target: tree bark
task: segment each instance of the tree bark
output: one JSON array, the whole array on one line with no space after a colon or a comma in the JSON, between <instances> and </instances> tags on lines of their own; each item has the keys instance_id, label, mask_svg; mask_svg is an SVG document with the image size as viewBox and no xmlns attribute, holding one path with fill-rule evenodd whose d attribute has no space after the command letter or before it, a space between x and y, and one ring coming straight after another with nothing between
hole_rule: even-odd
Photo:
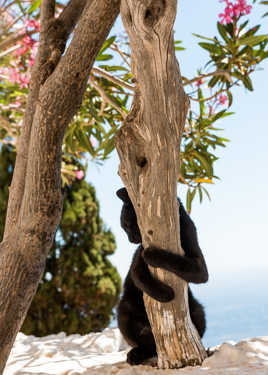
<instances>
[{"instance_id":1,"label":"tree bark","mask_svg":"<svg viewBox=\"0 0 268 375\"><path fill-rule=\"evenodd\" d=\"M176 190L180 164L179 157L181 138L190 101L183 90L179 68L174 51L173 26L176 14L177 0L121 0L121 15L130 40L132 64L132 70L136 84L136 88L131 110L116 138L116 146L120 159L119 173L127 189L136 211L139 226L141 230L144 249L150 245L182 254L180 239L177 194ZM177 368L188 365L200 365L206 356L201 340L190 318L188 303L187 283L167 271L151 268L151 273L171 286L175 292L175 300L164 305L144 295L146 308L157 346L159 368Z\"/></svg>"},{"instance_id":2,"label":"tree bark","mask_svg":"<svg viewBox=\"0 0 268 375\"><path fill-rule=\"evenodd\" d=\"M0 375L2 373L17 333L20 328L36 290L44 269L46 257L51 246L61 216L62 202L60 175L62 142L65 130L81 103L90 72L98 52L106 38L119 12L120 0L99 0L83 1L71 0L59 21L54 18L55 0L42 0L42 7L40 43L39 51L33 71L28 101L18 148L16 163L10 191L4 238L0 246ZM71 42L64 56L65 42L79 19Z\"/></svg>"}]
</instances>

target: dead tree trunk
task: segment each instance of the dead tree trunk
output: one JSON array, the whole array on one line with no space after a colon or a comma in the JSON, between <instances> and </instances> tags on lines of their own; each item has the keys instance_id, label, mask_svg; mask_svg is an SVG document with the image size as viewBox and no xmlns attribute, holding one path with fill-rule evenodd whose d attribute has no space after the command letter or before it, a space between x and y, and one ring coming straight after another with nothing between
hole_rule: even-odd
<instances>
[{"instance_id":1,"label":"dead tree trunk","mask_svg":"<svg viewBox=\"0 0 268 375\"><path fill-rule=\"evenodd\" d=\"M182 87L180 73L174 50L173 25L176 14L177 0L121 0L121 15L130 40L132 64L132 70L136 84L136 89L131 110L116 139L116 146L120 159L119 173L127 189L135 208L145 248L151 245L171 251L183 253L180 244L180 238L176 189L179 172L179 153L182 134L189 105L189 101ZM177 368L187 365L200 365L206 356L202 343L189 315L187 286L185 282L167 271L150 269L156 276L172 286L176 295L175 300L167 304L162 304L144 295L146 307L157 346L159 368Z\"/></svg>"},{"instance_id":2,"label":"dead tree trunk","mask_svg":"<svg viewBox=\"0 0 268 375\"><path fill-rule=\"evenodd\" d=\"M10 192L4 237L3 241L0 245L0 375L2 373L17 333L20 328L44 270L46 257L51 246L61 216L62 200L60 177L62 140L67 126L80 106L90 72L96 56L105 40L119 12L120 0L71 0L58 18L54 18L55 0L42 0L40 46L33 71L25 116L17 153L16 163ZM74 35L66 52L65 50L66 41L75 27Z\"/></svg>"}]
</instances>

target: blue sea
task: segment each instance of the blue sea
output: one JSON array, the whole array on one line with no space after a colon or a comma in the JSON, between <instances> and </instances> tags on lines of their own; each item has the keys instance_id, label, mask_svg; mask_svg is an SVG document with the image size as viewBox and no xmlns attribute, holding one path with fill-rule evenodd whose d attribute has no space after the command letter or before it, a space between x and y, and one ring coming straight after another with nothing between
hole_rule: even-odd
<instances>
[{"instance_id":1,"label":"blue sea","mask_svg":"<svg viewBox=\"0 0 268 375\"><path fill-rule=\"evenodd\" d=\"M202 303L206 310L207 329L202 341L206 347L212 347L227 341L233 341L237 342L243 339L261 336L268 336L268 272L262 271L251 271L245 272L240 272L227 274L220 277L212 277L206 285L190 285L195 297ZM116 321L113 321L111 325L116 327Z\"/></svg>"},{"instance_id":2,"label":"blue sea","mask_svg":"<svg viewBox=\"0 0 268 375\"><path fill-rule=\"evenodd\" d=\"M241 273L227 275L219 280L213 280L204 286L192 286L195 295L205 307L207 322L207 329L203 341L206 347L210 347L231 340L238 342L242 339L260 336L268 336L268 275L262 271L249 271Z\"/></svg>"}]
</instances>

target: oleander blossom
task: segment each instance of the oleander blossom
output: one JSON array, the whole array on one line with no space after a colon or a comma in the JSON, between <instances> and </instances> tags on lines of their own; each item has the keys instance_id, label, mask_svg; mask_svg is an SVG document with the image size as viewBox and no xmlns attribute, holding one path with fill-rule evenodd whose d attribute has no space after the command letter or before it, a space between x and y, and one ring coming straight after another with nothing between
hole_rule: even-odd
<instances>
[{"instance_id":1,"label":"oleander blossom","mask_svg":"<svg viewBox=\"0 0 268 375\"><path fill-rule=\"evenodd\" d=\"M40 31L40 22L35 20L27 20L24 25L25 30L26 32L28 28L33 29L37 31Z\"/></svg>"},{"instance_id":2,"label":"oleander blossom","mask_svg":"<svg viewBox=\"0 0 268 375\"><path fill-rule=\"evenodd\" d=\"M225 104L228 99L226 95L221 95L223 94L219 95L218 100L219 104L224 105L225 105Z\"/></svg>"},{"instance_id":3,"label":"oleander blossom","mask_svg":"<svg viewBox=\"0 0 268 375\"><path fill-rule=\"evenodd\" d=\"M14 55L16 58L16 65L6 68L5 74L13 85L14 84L18 83L20 88L28 88L30 80L30 73L29 69L34 65L35 58L37 53L38 46L38 42L29 35L25 35L22 40L16 42L21 46L14 51ZM25 33L30 32L32 28L38 33L40 28L39 22L32 20L27 20L25 23L23 28L20 33Z\"/></svg>"},{"instance_id":4,"label":"oleander blossom","mask_svg":"<svg viewBox=\"0 0 268 375\"><path fill-rule=\"evenodd\" d=\"M79 170L75 171L76 178L79 180L81 180L84 176L84 172L82 170Z\"/></svg>"},{"instance_id":5,"label":"oleander blossom","mask_svg":"<svg viewBox=\"0 0 268 375\"><path fill-rule=\"evenodd\" d=\"M228 24L233 22L233 20L239 18L239 17L250 13L252 6L247 4L247 0L235 0L231 1L225 0L218 0L221 2L225 2L225 6L224 13L220 13L219 15L220 21L221 24L225 23Z\"/></svg>"},{"instance_id":6,"label":"oleander blossom","mask_svg":"<svg viewBox=\"0 0 268 375\"><path fill-rule=\"evenodd\" d=\"M26 73L20 71L19 68L15 67L9 67L7 68L3 68L0 70L0 74L6 77L8 77L8 80L13 84L18 84L20 88L27 88L29 83L29 75Z\"/></svg>"},{"instance_id":7,"label":"oleander blossom","mask_svg":"<svg viewBox=\"0 0 268 375\"><path fill-rule=\"evenodd\" d=\"M196 86L199 87L204 83L204 80L201 78L196 81Z\"/></svg>"}]
</instances>

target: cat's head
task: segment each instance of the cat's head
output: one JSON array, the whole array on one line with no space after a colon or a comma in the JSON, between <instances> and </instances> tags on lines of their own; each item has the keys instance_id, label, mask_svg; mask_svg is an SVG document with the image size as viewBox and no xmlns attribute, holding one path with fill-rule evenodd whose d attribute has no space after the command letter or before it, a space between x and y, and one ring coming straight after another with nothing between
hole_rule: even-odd
<instances>
[{"instance_id":1,"label":"cat's head","mask_svg":"<svg viewBox=\"0 0 268 375\"><path fill-rule=\"evenodd\" d=\"M126 188L120 188L116 193L119 198L123 201L123 205L121 213L121 219L120 217L122 229L123 228L124 229L128 236L129 241L133 243L138 244L142 242L142 240L139 228L137 223L137 219L135 211L132 203L130 199L127 191Z\"/></svg>"}]
</instances>

